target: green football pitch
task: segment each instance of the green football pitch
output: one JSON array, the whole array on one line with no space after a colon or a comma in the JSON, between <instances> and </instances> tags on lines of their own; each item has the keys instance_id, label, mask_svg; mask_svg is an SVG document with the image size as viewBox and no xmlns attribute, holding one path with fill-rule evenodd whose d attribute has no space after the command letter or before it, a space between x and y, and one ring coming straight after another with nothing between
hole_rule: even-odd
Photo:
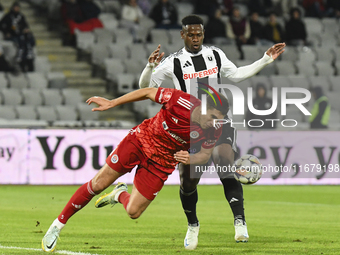
<instances>
[{"instance_id":1,"label":"green football pitch","mask_svg":"<svg viewBox=\"0 0 340 255\"><path fill-rule=\"evenodd\" d=\"M340 222L340 186L244 186L245 210L250 238L248 243L235 243L234 238L233 216L224 196L222 186L201 186L199 188L198 214L201 226L198 248L194 251L186 251L183 246L183 241L187 227L186 219L180 204L178 186L165 186L149 207L139 219L131 220L126 214L123 206L119 204L112 208L108 206L98 209L94 207L95 198L85 208L72 217L61 233L55 253L60 254L168 254L291 254L340 254ZM74 186L0 186L0 254L43 254L41 247L41 240L49 226L61 211L70 197L78 187Z\"/></svg>"}]
</instances>

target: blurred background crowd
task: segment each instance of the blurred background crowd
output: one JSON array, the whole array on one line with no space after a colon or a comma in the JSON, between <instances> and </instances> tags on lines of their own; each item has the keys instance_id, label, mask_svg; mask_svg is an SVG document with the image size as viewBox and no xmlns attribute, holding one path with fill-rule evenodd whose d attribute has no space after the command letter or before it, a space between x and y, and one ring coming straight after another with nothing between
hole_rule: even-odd
<instances>
[{"instance_id":1,"label":"blurred background crowd","mask_svg":"<svg viewBox=\"0 0 340 255\"><path fill-rule=\"evenodd\" d=\"M246 93L248 87L254 87L254 101L266 110L272 97L272 87L301 87L309 89L317 94L307 105L312 110L318 104L327 105L314 110L314 114L322 115L316 119L324 120L322 126L312 124L315 118L304 117L298 109L289 109L288 114L299 121L297 129L326 128L339 129L340 118L339 89L340 62L339 33L340 1L336 0L166 0L28 0L24 1L0 0L0 116L0 124L4 126L71 127L130 127L144 118L153 116L160 107L149 102L139 102L119 108L115 112L88 114L89 108L83 103L85 99L94 94L110 98L137 89L139 76L147 61L148 56L160 43L162 51L168 54L177 51L184 46L180 37L181 19L190 14L199 14L205 22L205 44L218 46L225 52L228 58L238 66L247 65L262 57L265 51L274 43L285 42L288 46L281 58L265 68L257 75L237 85ZM262 87L266 99L260 104L258 92ZM278 118L288 118L277 112ZM250 116L234 117L246 119ZM171 82L163 85L171 87ZM322 97L322 102L317 100Z\"/></svg>"}]
</instances>

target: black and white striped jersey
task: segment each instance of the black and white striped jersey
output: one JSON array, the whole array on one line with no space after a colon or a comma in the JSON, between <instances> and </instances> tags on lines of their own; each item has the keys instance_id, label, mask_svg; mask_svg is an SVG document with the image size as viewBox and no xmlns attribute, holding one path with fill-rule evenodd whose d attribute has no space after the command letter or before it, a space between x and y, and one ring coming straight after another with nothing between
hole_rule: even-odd
<instances>
[{"instance_id":1,"label":"black and white striped jersey","mask_svg":"<svg viewBox=\"0 0 340 255\"><path fill-rule=\"evenodd\" d=\"M233 74L237 71L237 67L229 60L221 49L213 46L204 46L203 44L201 51L195 54L189 52L184 48L180 49L178 52L171 54L160 63L153 71L151 78L151 86L159 87L165 79L171 79L176 89L184 91L198 98L200 94L197 90L191 91L190 87L192 88L193 81L199 83L203 83L211 85L213 87L214 82L208 82L211 78L216 79L222 77L227 77Z\"/></svg>"}]
</instances>

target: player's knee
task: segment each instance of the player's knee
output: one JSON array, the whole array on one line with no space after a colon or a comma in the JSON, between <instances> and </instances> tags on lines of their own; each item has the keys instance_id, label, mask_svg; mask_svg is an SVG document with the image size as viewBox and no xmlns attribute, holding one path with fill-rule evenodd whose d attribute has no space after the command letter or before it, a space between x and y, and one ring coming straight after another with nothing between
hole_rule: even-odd
<instances>
[{"instance_id":1,"label":"player's knee","mask_svg":"<svg viewBox=\"0 0 340 255\"><path fill-rule=\"evenodd\" d=\"M126 210L126 211L128 215L131 219L135 219L139 218L142 213L142 212L139 208L130 206L128 206Z\"/></svg>"},{"instance_id":2,"label":"player's knee","mask_svg":"<svg viewBox=\"0 0 340 255\"><path fill-rule=\"evenodd\" d=\"M92 182L92 190L95 192L93 193L99 194L101 192L106 189L106 185L105 185L96 179L95 178L91 180Z\"/></svg>"},{"instance_id":3,"label":"player's knee","mask_svg":"<svg viewBox=\"0 0 340 255\"><path fill-rule=\"evenodd\" d=\"M196 179L183 179L183 181L181 181L181 189L186 192L189 192L196 189L198 181L197 183Z\"/></svg>"}]
</instances>

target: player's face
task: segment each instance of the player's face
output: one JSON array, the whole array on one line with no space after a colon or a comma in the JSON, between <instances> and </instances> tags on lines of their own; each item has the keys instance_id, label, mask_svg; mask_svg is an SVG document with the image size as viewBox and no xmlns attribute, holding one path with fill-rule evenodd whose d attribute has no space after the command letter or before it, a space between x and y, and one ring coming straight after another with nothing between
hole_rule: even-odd
<instances>
[{"instance_id":1,"label":"player's face","mask_svg":"<svg viewBox=\"0 0 340 255\"><path fill-rule=\"evenodd\" d=\"M205 115L201 115L200 121L200 125L202 129L206 129L210 128L214 126L214 120L221 119L225 118L224 117L224 116L221 112L216 109L212 108L214 109L207 109L207 114Z\"/></svg>"},{"instance_id":2,"label":"player's face","mask_svg":"<svg viewBox=\"0 0 340 255\"><path fill-rule=\"evenodd\" d=\"M201 50L203 42L204 36L204 30L202 26L202 25L197 24L199 25L189 25L185 26L181 32L181 36L184 41L185 47L188 52L197 53Z\"/></svg>"}]
</instances>

